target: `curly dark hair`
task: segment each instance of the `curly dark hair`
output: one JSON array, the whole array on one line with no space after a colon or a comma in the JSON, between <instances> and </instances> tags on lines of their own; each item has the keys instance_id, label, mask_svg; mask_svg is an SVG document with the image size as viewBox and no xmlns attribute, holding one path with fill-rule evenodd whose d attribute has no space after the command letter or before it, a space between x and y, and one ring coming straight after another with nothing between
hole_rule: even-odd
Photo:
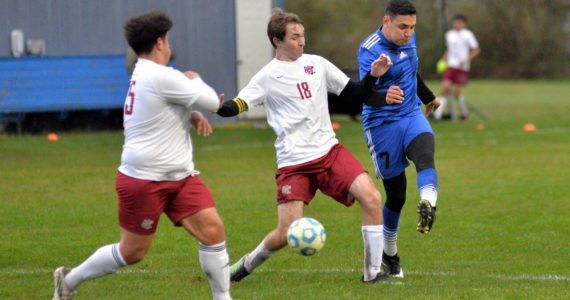
<instances>
[{"instance_id":1,"label":"curly dark hair","mask_svg":"<svg viewBox=\"0 0 570 300\"><path fill-rule=\"evenodd\" d=\"M137 55L149 53L151 52L158 38L160 37L164 38L173 25L172 20L163 12L156 10L154 10L149 12L129 19L124 26L124 31L125 37L128 43Z\"/></svg>"}]
</instances>

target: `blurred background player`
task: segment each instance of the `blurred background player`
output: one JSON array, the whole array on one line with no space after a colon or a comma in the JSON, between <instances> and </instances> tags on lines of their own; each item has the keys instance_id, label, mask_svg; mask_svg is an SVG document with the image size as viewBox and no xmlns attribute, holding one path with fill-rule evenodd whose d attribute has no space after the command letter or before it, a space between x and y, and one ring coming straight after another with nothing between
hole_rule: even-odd
<instances>
[{"instance_id":1,"label":"blurred background player","mask_svg":"<svg viewBox=\"0 0 570 300\"><path fill-rule=\"evenodd\" d=\"M473 32L466 28L467 18L462 15L457 15L453 18L452 29L446 33L445 38L447 50L443 55L442 59L446 60L448 66L443 75L441 91L441 105L434 113L434 118L438 120L442 119L444 110L451 85L453 85L453 97L457 99L459 108L461 113L460 120L467 120L469 116L469 109L461 89L467 84L470 67L470 62L480 54L480 48ZM453 106L450 102L451 118L455 119L455 112L451 110Z\"/></svg>"},{"instance_id":2,"label":"blurred background player","mask_svg":"<svg viewBox=\"0 0 570 300\"><path fill-rule=\"evenodd\" d=\"M269 22L267 32L270 42L276 50L275 58L259 71L239 93L237 98L225 102L217 113L224 117L234 116L258 105L266 105L267 121L277 135L275 144L278 168L276 173L278 214L278 224L252 252L246 254L230 268L231 281L240 281L287 243L287 231L290 224L304 215L304 206L309 204L314 197L317 189L348 207L358 201L361 207L362 231L365 249L363 282L372 283L385 280L389 277L381 272L381 252L383 248L381 195L364 168L346 148L339 144L332 127L328 107L327 92L335 93L342 100L357 101L372 92L373 82L390 67L391 63L387 57L377 58L370 61L370 73L359 82L351 82L347 76L329 61L320 56L304 54L305 39L303 23L297 15L276 8Z\"/></svg>"},{"instance_id":3,"label":"blurred background player","mask_svg":"<svg viewBox=\"0 0 570 300\"><path fill-rule=\"evenodd\" d=\"M407 184L405 169L409 164L408 159L413 161L418 172L417 183L420 193L420 200L418 206L419 220L416 229L422 233L429 233L434 221L437 196L437 175L434 162L435 143L433 131L420 108L422 101L426 106L426 116L440 104L418 75L418 58L415 41L416 8L408 0L393 0L388 3L380 28L361 43L358 54L359 70L361 78L370 71L370 64L377 57L383 54L390 56L393 66L377 81L376 92L386 99L388 106L379 106L374 103L364 102L362 118L365 137L375 168L377 180L382 178L387 197L383 210L384 230L384 251L382 264L385 272L393 276L404 277L397 250L397 236L400 213L406 199L406 188Z\"/></svg>"},{"instance_id":4,"label":"blurred background player","mask_svg":"<svg viewBox=\"0 0 570 300\"><path fill-rule=\"evenodd\" d=\"M183 73L166 66L171 56L169 32L173 24L167 15L157 10L129 19L124 28L126 39L138 57L132 76L124 108L124 127L125 141L116 180L119 206L120 242L101 247L79 266L71 269L60 267L54 273L55 286L54 299L72 299L79 285L84 281L114 273L121 267L137 263L143 259L150 247L160 216L164 212L176 226L182 226L200 242L199 258L202 269L209 279L214 299L230 299L229 288L229 259L226 249L223 223L218 214L211 194L199 177L199 173L194 167L190 131L191 123L200 134L207 136L212 133L212 128L202 114L194 110L216 111L220 106L216 92L201 80L198 74L190 71Z\"/></svg>"}]
</instances>

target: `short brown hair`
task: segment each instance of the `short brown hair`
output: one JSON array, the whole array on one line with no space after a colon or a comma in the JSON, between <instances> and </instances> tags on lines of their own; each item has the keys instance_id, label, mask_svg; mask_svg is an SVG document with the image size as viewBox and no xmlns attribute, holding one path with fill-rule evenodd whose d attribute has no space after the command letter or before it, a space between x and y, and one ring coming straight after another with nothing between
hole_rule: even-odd
<instances>
[{"instance_id":1,"label":"short brown hair","mask_svg":"<svg viewBox=\"0 0 570 300\"><path fill-rule=\"evenodd\" d=\"M291 23L295 23L303 25L303 23L299 16L293 13L286 12L279 8L273 9L272 15L268 24L267 30L267 34L270 41L274 48L277 48L273 41L274 36L279 40L283 41L286 34L286 28L287 24Z\"/></svg>"},{"instance_id":2,"label":"short brown hair","mask_svg":"<svg viewBox=\"0 0 570 300\"><path fill-rule=\"evenodd\" d=\"M125 37L128 43L137 55L143 54L151 52L158 38L160 37L164 38L173 25L172 20L164 13L158 10L154 10L149 12L132 18L127 21L124 27L124 31Z\"/></svg>"}]
</instances>

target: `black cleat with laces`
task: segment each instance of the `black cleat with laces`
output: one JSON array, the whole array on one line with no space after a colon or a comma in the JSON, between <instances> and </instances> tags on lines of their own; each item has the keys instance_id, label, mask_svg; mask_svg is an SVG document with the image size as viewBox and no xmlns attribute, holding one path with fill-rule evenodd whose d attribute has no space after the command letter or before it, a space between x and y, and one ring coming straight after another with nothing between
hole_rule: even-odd
<instances>
[{"instance_id":1,"label":"black cleat with laces","mask_svg":"<svg viewBox=\"0 0 570 300\"><path fill-rule=\"evenodd\" d=\"M436 208L431 206L431 204L426 200L421 199L418 205L418 210L419 218L416 230L424 234L428 234L431 229L435 220L436 216Z\"/></svg>"},{"instance_id":2,"label":"black cleat with laces","mask_svg":"<svg viewBox=\"0 0 570 300\"><path fill-rule=\"evenodd\" d=\"M396 254L393 256L389 256L385 253L383 253L382 260L382 268L383 272L393 277L402 278L404 277L404 273L403 270L400 265L400 259L398 255Z\"/></svg>"}]
</instances>

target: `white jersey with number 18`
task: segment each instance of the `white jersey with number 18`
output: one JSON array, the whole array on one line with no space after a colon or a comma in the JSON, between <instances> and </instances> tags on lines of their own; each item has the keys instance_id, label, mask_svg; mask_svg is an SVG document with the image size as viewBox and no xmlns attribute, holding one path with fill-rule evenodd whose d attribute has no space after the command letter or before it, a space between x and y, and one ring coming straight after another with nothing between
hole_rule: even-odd
<instances>
[{"instance_id":1,"label":"white jersey with number 18","mask_svg":"<svg viewBox=\"0 0 570 300\"><path fill-rule=\"evenodd\" d=\"M239 93L238 97L247 103L249 108L265 104L267 113L267 119L277 136L275 144L278 168L304 163L318 158L326 154L338 141L332 128L328 107L327 91L339 95L350 80L344 73L326 59L316 55L305 54L293 62L274 59L261 69Z\"/></svg>"},{"instance_id":2,"label":"white jersey with number 18","mask_svg":"<svg viewBox=\"0 0 570 300\"><path fill-rule=\"evenodd\" d=\"M216 92L199 78L191 80L179 71L145 59L139 59L134 69L124 108L124 130L125 138L119 171L126 175L140 179L159 181L169 181L178 180L197 173L194 169L190 131L190 117L192 110L200 110L213 111L217 110L219 103Z\"/></svg>"}]
</instances>

